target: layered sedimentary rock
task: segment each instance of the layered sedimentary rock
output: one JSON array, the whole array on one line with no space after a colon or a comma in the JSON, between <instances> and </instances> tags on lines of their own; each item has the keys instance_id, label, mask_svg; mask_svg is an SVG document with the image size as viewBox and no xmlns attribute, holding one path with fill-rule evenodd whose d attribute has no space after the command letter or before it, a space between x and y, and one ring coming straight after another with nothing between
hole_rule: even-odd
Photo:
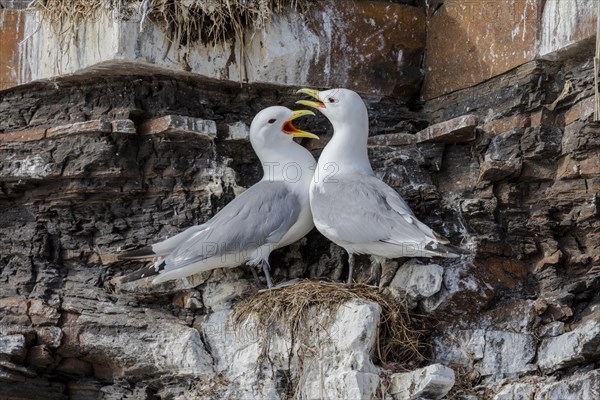
<instances>
[{"instance_id":1,"label":"layered sedimentary rock","mask_svg":"<svg viewBox=\"0 0 600 400\"><path fill-rule=\"evenodd\" d=\"M161 75L129 71L128 75L97 73L48 82L37 82L0 92L0 397L61 399L132 398L340 398L387 396L394 398L520 398L594 399L599 397L600 289L600 125L592 120L594 102L592 53L584 42L575 52L557 53L552 50L589 36L586 30L569 36L574 14L570 11L553 23L566 27L552 41L545 31L522 44L538 46L512 64L502 64L464 86L462 78L432 95L426 82L423 104L397 97L364 94L371 120L369 155L377 175L403 195L418 217L470 253L456 260L391 260L379 267L366 256L358 257L355 276L404 301L415 314L423 315L430 352L407 372L376 360L376 330L384 316L377 303L355 300L324 316L331 324L325 330L316 315L305 343L284 334L262 337L252 320L236 329L228 318L238 301L257 292L248 268L217 270L153 287L147 279L128 283L121 278L144 264L118 262L115 255L122 249L146 245L208 219L261 176L262 171L247 139L249 122L259 110L274 103L292 107L297 98L288 87L205 80L193 75ZM313 230L304 240L271 255L275 279L304 278L339 280L347 275L346 254ZM298 120L298 126L319 134L323 140L303 142L317 156L332 133L327 121L320 116ZM430 34L436 30L434 18L446 19L458 2L447 2L431 17ZM552 22L550 10L560 8L560 2L547 1L540 18ZM516 2L514 7L536 8L539 2ZM466 42L454 41L459 51Z\"/></svg>"},{"instance_id":2,"label":"layered sedimentary rock","mask_svg":"<svg viewBox=\"0 0 600 400\"><path fill-rule=\"evenodd\" d=\"M237 299L256 291L247 268L219 271L153 287L148 282L122 284L119 277L141 265L117 263L115 255L122 247L144 245L207 219L260 176L260 168L244 134L254 113L267 104L291 105L295 98L290 90L267 87L229 87L206 82L140 77L126 88L119 78L53 85L40 84L4 93L1 105L2 253L2 386L14 399L35 392L50 398L97 396L188 396L238 394L285 398L296 367L285 351L273 360L274 375L246 375L251 368L232 371L242 353L248 362L261 351L258 342L242 343L243 353L229 346L227 316ZM600 284L598 206L598 127L591 119L591 65L585 61L532 62L494 81L426 103L422 113L414 113L392 99L365 96L372 120L370 156L376 173L404 196L420 218L473 254L455 261L384 263L381 284L436 321L430 328L432 349L429 360L452 367L462 383L480 382L499 398L518 398L534 376L538 391L584 397L598 390L597 376L593 372L598 340L597 292ZM304 240L273 255L276 280L294 277L342 277L347 269L343 252L314 231ZM333 397L333 386L368 395L382 386L375 369L353 365L337 378L335 364L328 364L324 391ZM358 257L357 279L373 282L373 268L368 257ZM301 122L326 140L329 128L321 116ZM568 79L575 90L552 111L548 110ZM379 310L370 306L363 310L376 327ZM364 337L362 358L372 353L368 332ZM306 385L301 393L318 393ZM332 357L324 350L320 363ZM358 349L347 345L348 357Z\"/></svg>"}]
</instances>

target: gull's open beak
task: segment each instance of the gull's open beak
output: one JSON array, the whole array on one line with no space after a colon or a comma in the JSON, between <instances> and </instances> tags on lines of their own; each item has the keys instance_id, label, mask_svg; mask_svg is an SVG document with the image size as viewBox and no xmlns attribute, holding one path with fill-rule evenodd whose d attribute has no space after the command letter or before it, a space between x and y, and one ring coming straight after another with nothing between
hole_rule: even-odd
<instances>
[{"instance_id":1,"label":"gull's open beak","mask_svg":"<svg viewBox=\"0 0 600 400\"><path fill-rule=\"evenodd\" d=\"M310 107L317 108L324 108L326 107L324 103L321 100L318 95L319 91L314 89L303 88L298 90L296 93L299 94L306 94L318 100L318 102L311 101L305 100L300 100L295 103L298 104Z\"/></svg>"},{"instance_id":2,"label":"gull's open beak","mask_svg":"<svg viewBox=\"0 0 600 400\"><path fill-rule=\"evenodd\" d=\"M309 132L300 130L293 126L292 121L302 116L309 115L315 115L312 111L306 110L297 110L293 112L292 117L287 120L282 127L282 131L286 134L290 134L294 137L309 138L315 139L319 139L318 136Z\"/></svg>"}]
</instances>

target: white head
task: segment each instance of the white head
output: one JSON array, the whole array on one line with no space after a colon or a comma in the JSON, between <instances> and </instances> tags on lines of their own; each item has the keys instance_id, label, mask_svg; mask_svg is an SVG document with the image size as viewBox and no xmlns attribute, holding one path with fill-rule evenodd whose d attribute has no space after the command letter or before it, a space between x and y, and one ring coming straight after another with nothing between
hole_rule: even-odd
<instances>
[{"instance_id":1,"label":"white head","mask_svg":"<svg viewBox=\"0 0 600 400\"><path fill-rule=\"evenodd\" d=\"M302 100L296 103L316 108L327 117L333 126L334 130L333 138L325 147L319 159L319 169L322 165L324 175L328 173L327 169L333 165L338 168L337 173L351 172L372 175L372 169L369 162L367 145L369 130L368 112L365 104L359 95L353 91L341 88L322 91L307 89L301 89L297 92L310 95L318 100L319 102Z\"/></svg>"},{"instance_id":2,"label":"white head","mask_svg":"<svg viewBox=\"0 0 600 400\"><path fill-rule=\"evenodd\" d=\"M342 88L320 91L304 88L297 92L307 94L318 100L318 102L301 100L296 103L312 107L317 109L328 118L337 132L347 126L360 127L364 134L368 136L368 113L365 104L361 98L356 92Z\"/></svg>"},{"instance_id":3,"label":"white head","mask_svg":"<svg viewBox=\"0 0 600 400\"><path fill-rule=\"evenodd\" d=\"M315 115L311 111L305 110L301 110L293 111L285 107L279 106L273 106L262 110L255 116L251 124L250 131L250 141L256 153L260 156L260 150L265 149L276 149L282 146L286 146L293 142L293 137L305 137L318 139L318 136L308 132L297 129L293 126L292 121L300 116L309 115Z\"/></svg>"},{"instance_id":4,"label":"white head","mask_svg":"<svg viewBox=\"0 0 600 400\"><path fill-rule=\"evenodd\" d=\"M292 139L296 137L304 137L318 139L317 135L297 129L292 123L293 120L304 115L315 115L312 111L304 110L293 111L285 107L275 106L266 108L255 116L250 127L250 142L254 151L262 163L265 176L262 178L278 180L284 179L283 169L288 163L314 164L314 159L311 153Z\"/></svg>"}]
</instances>

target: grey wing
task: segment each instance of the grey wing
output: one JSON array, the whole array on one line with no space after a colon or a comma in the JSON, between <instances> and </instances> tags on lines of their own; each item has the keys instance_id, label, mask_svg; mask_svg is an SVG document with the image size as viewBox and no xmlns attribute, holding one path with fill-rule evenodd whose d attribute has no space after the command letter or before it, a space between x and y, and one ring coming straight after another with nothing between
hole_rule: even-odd
<instances>
[{"instance_id":1,"label":"grey wing","mask_svg":"<svg viewBox=\"0 0 600 400\"><path fill-rule=\"evenodd\" d=\"M339 241L351 243L370 243L380 241L409 242L420 242L424 240L431 240L429 229L416 218L411 210L399 194L383 182L373 176L362 176L340 178L337 182L326 183L323 191L315 190L312 195L311 206L317 227L329 226Z\"/></svg>"},{"instance_id":2,"label":"grey wing","mask_svg":"<svg viewBox=\"0 0 600 400\"><path fill-rule=\"evenodd\" d=\"M273 182L261 181L250 188L234 199L210 220L204 224L206 228L193 236L175 249L165 260L166 270L170 271L215 256L252 250L266 244L277 244L297 220L300 210L300 202L296 195L281 182Z\"/></svg>"},{"instance_id":3,"label":"grey wing","mask_svg":"<svg viewBox=\"0 0 600 400\"><path fill-rule=\"evenodd\" d=\"M384 183L379 182L387 188L386 200L390 207L397 212L413 227L419 230L424 235L424 239L436 241L443 244L450 244L449 240L434 231L415 217L413 212L400 195L395 191ZM392 237L390 241L396 241L396 237Z\"/></svg>"}]
</instances>

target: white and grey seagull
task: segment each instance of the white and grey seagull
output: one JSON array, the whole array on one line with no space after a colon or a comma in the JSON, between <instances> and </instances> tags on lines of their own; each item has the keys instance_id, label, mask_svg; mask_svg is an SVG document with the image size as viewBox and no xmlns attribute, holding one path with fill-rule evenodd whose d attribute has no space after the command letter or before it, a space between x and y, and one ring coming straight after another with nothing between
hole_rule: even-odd
<instances>
[{"instance_id":1,"label":"white and grey seagull","mask_svg":"<svg viewBox=\"0 0 600 400\"><path fill-rule=\"evenodd\" d=\"M268 286L272 287L268 261L270 253L274 250L292 243L306 235L314 226L310 209L308 192L316 161L309 151L294 141L294 137L319 139L316 135L295 128L291 122L300 116L315 115L309 110L293 111L285 107L276 106L265 109L258 113L252 121L249 134L252 147L263 165L264 175L262 179L234 199L206 223L192 227L168 239L122 255L123 260L167 256L136 274L140 277L159 274L153 280L154 284L218 268L231 268L246 263L250 265L253 273L257 279L253 266L261 263L266 277Z\"/></svg>"},{"instance_id":2,"label":"white and grey seagull","mask_svg":"<svg viewBox=\"0 0 600 400\"><path fill-rule=\"evenodd\" d=\"M366 106L358 94L348 89L336 89L321 91L303 88L297 92L312 96L319 101L300 100L296 103L317 109L326 116L333 126L334 134L320 155L314 177L310 187L310 205L316 228L326 237L346 250L349 256L349 271L348 284L352 281L355 254L367 254L387 258L412 257L457 257L456 250L448 241L416 218L411 209L397 192L375 176L368 158L367 146L369 123Z\"/></svg>"}]
</instances>

